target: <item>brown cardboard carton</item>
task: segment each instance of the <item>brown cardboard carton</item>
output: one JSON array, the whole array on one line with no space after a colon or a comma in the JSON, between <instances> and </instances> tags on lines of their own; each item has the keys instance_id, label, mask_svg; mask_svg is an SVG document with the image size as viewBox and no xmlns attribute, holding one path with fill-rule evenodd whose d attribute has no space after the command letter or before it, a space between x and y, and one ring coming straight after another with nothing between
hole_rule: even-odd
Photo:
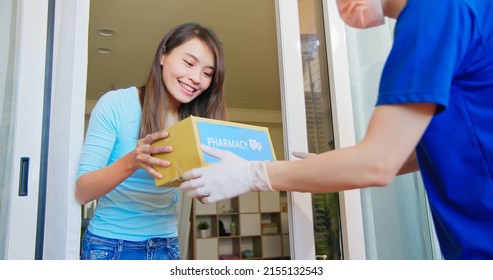
<instances>
[{"instance_id":1,"label":"brown cardboard carton","mask_svg":"<svg viewBox=\"0 0 493 280\"><path fill-rule=\"evenodd\" d=\"M175 187L179 186L181 182L180 178L184 172L194 168L204 166L218 161L216 159L202 152L199 145L203 144L221 149L228 150L248 160L276 160L275 155L269 133L268 128L264 127L191 116L168 128L167 130L169 134L168 138L157 141L151 145L168 145L173 147L173 151L169 153L165 153L153 156L158 158L168 160L172 164L168 167L156 166L153 167L164 176L160 179L155 179L156 186L161 187Z\"/></svg>"}]
</instances>

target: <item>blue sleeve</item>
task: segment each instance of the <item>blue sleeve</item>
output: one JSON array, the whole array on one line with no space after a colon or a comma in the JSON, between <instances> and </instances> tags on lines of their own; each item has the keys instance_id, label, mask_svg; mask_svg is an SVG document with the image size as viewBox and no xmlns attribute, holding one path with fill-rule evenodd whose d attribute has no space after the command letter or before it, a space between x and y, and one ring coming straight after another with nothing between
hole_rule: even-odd
<instances>
[{"instance_id":1,"label":"blue sleeve","mask_svg":"<svg viewBox=\"0 0 493 280\"><path fill-rule=\"evenodd\" d=\"M115 107L117 101L116 96L113 92L109 92L101 97L94 108L91 114L84 144L79 163L76 179L88 172L100 169L107 166L114 147L117 136L118 128L118 117L116 112L118 112Z\"/></svg>"},{"instance_id":2,"label":"blue sleeve","mask_svg":"<svg viewBox=\"0 0 493 280\"><path fill-rule=\"evenodd\" d=\"M470 11L462 1L435 0L410 0L399 16L396 23L393 46L384 67L380 83L379 96L376 105L427 102L438 104L438 111L444 110L448 104L450 91L454 75L458 70L467 51L472 35L472 25Z\"/></svg>"}]
</instances>

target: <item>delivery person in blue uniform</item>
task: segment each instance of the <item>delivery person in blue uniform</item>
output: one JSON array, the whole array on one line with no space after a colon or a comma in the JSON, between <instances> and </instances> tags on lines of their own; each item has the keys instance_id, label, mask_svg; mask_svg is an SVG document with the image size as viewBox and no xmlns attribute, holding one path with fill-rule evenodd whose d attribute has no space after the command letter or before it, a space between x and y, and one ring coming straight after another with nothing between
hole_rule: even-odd
<instances>
[{"instance_id":1,"label":"delivery person in blue uniform","mask_svg":"<svg viewBox=\"0 0 493 280\"><path fill-rule=\"evenodd\" d=\"M381 76L377 103L363 140L356 145L307 157L302 160L268 162L246 161L230 153L204 146L204 151L220 159L216 164L191 170L182 177L187 180L180 187L202 201L208 203L253 191L265 191L334 192L364 187L385 186L397 175L420 170L424 181L442 254L447 259L493 259L493 0L336 0L341 18L352 27L367 28L384 23L384 16L396 19L394 42Z\"/></svg>"}]
</instances>

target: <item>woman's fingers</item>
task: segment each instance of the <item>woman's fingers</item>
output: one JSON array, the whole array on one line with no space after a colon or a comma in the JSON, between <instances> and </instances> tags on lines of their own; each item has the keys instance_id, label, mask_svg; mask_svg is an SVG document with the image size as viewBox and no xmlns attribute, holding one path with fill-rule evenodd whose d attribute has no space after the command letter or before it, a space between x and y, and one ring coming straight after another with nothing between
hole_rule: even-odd
<instances>
[{"instance_id":1,"label":"woman's fingers","mask_svg":"<svg viewBox=\"0 0 493 280\"><path fill-rule=\"evenodd\" d=\"M141 139L144 143L149 144L151 144L155 142L156 141L167 138L169 136L168 132L164 131L160 131L150 134L146 135L145 137Z\"/></svg>"}]
</instances>

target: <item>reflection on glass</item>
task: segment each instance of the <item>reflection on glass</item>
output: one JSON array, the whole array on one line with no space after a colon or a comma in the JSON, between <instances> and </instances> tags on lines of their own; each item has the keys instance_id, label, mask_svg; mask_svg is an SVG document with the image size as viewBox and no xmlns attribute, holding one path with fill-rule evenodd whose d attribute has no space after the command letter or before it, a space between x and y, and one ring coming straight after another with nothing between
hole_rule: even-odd
<instances>
[{"instance_id":1,"label":"reflection on glass","mask_svg":"<svg viewBox=\"0 0 493 280\"><path fill-rule=\"evenodd\" d=\"M361 194L365 235L366 259L433 259L431 229L428 214L426 196L420 177L415 173L396 177L386 188L367 188L361 190ZM392 43L392 26L386 25L366 30L360 30L348 27L346 29L349 69L355 126L355 134L357 143L362 140L376 102L381 72Z\"/></svg>"},{"instance_id":2,"label":"reflection on glass","mask_svg":"<svg viewBox=\"0 0 493 280\"><path fill-rule=\"evenodd\" d=\"M334 149L334 142L330 102L329 86L327 70L327 60L325 50L325 39L323 25L322 0L298 0L302 51L305 101L309 152L317 154ZM327 259L332 260L341 259L341 248L339 198L337 193L312 194L315 247L317 259Z\"/></svg>"}]
</instances>

